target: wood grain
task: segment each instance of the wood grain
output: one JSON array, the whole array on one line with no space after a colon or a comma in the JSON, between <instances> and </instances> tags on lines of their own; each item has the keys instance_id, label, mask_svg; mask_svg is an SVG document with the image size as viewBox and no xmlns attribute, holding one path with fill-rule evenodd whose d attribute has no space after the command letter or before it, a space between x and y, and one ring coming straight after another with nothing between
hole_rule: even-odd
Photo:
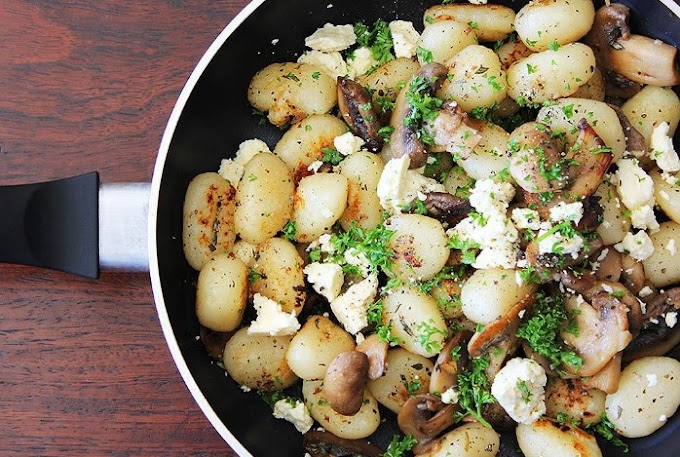
<instances>
[{"instance_id":1,"label":"wood grain","mask_svg":"<svg viewBox=\"0 0 680 457\"><path fill-rule=\"evenodd\" d=\"M0 185L41 181L98 170L103 182L149 181L163 130L179 92L201 55L232 17L245 6L247 0L49 0L1 0L0 11ZM0 276L0 456L235 456L198 409L170 358L157 318L147 274L104 273L97 281L26 267L1 265Z\"/></svg>"}]
</instances>

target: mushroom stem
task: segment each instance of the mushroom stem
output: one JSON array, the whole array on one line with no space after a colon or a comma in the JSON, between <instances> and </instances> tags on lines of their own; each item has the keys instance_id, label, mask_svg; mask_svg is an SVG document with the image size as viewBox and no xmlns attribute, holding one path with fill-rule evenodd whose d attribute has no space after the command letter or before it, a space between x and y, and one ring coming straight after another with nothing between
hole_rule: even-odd
<instances>
[{"instance_id":1,"label":"mushroom stem","mask_svg":"<svg viewBox=\"0 0 680 457\"><path fill-rule=\"evenodd\" d=\"M357 82L345 77L339 76L337 82L338 108L343 118L355 135L361 138L365 141L366 147L369 151L376 152L380 151L384 143L382 136L378 133L381 127L376 113L372 105L372 100L368 91Z\"/></svg>"}]
</instances>

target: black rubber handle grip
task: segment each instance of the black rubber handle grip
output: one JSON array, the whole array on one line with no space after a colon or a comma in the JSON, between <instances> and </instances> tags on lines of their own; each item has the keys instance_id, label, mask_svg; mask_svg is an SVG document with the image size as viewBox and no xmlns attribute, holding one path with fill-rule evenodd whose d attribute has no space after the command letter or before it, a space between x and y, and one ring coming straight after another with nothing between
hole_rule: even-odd
<instances>
[{"instance_id":1,"label":"black rubber handle grip","mask_svg":"<svg viewBox=\"0 0 680 457\"><path fill-rule=\"evenodd\" d=\"M44 267L93 278L99 277L98 228L98 201L99 179L98 173L94 172L83 175L49 182L11 186L0 186L0 262Z\"/></svg>"}]
</instances>

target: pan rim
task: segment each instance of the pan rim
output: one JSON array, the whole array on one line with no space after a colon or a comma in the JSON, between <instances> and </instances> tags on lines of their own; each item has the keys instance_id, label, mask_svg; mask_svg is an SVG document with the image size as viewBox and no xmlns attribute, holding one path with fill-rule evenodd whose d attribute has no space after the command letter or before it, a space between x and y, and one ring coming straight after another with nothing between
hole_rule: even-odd
<instances>
[{"instance_id":1,"label":"pan rim","mask_svg":"<svg viewBox=\"0 0 680 457\"><path fill-rule=\"evenodd\" d=\"M200 78L214 57L234 31L257 9L268 0L252 0L231 20L210 45L195 67L184 86L174 106L163 134L153 173L149 206L148 223L149 269L153 295L158 317L167 345L177 369L195 401L213 427L232 449L241 457L254 457L228 429L216 413L202 392L190 371L180 349L167 311L160 279L156 231L160 190L162 177L171 142L177 125L188 100Z\"/></svg>"},{"instance_id":2,"label":"pan rim","mask_svg":"<svg viewBox=\"0 0 680 457\"><path fill-rule=\"evenodd\" d=\"M253 13L268 0L252 0L230 21L214 40L199 60L181 91L174 106L164 131L153 171L149 204L148 223L148 247L150 279L158 318L169 350L176 366L184 382L198 406L214 428L228 445L241 457L254 457L229 430L219 417L202 392L190 371L179 346L166 308L160 276L157 240L157 220L161 182L170 146L178 123L190 96L205 70L226 41L241 25ZM680 19L680 0L656 0L667 8L674 15Z\"/></svg>"}]
</instances>

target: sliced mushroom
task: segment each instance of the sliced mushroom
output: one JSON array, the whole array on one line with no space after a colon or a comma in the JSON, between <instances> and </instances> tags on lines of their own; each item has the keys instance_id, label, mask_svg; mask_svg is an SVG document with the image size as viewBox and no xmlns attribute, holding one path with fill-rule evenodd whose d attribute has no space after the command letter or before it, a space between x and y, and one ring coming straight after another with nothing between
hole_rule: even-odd
<instances>
[{"instance_id":1,"label":"sliced mushroom","mask_svg":"<svg viewBox=\"0 0 680 457\"><path fill-rule=\"evenodd\" d=\"M594 287L598 280L592 272L577 275L571 270L564 269L560 271L560 282L571 292L579 294L582 294Z\"/></svg>"},{"instance_id":2,"label":"sliced mushroom","mask_svg":"<svg viewBox=\"0 0 680 457\"><path fill-rule=\"evenodd\" d=\"M467 363L467 351L464 350L464 346L471 336L471 332L464 331L453 335L446 344L436 360L435 365L430 378L429 390L431 394L442 393L456 385L457 378L458 374ZM460 347L461 349L456 358L452 357L452 352L456 347Z\"/></svg>"},{"instance_id":3,"label":"sliced mushroom","mask_svg":"<svg viewBox=\"0 0 680 457\"><path fill-rule=\"evenodd\" d=\"M608 104L615 112L622 126L626 140L626 150L640 161L641 166L646 170L651 169L655 164L649 155L646 141L644 136L632 125L623 111L620 107L614 104Z\"/></svg>"},{"instance_id":4,"label":"sliced mushroom","mask_svg":"<svg viewBox=\"0 0 680 457\"><path fill-rule=\"evenodd\" d=\"M384 143L382 136L378 133L381 127L378 116L372 105L372 99L370 94L362 85L357 82L345 77L339 76L337 82L338 107L343 118L355 135L363 139L366 147L369 151L376 152L380 151Z\"/></svg>"},{"instance_id":5,"label":"sliced mushroom","mask_svg":"<svg viewBox=\"0 0 680 457\"><path fill-rule=\"evenodd\" d=\"M468 199L460 198L445 192L431 192L426 194L427 198L424 202L426 208L429 216L447 223L450 227L454 226L465 218L470 212L472 208Z\"/></svg>"},{"instance_id":6,"label":"sliced mushroom","mask_svg":"<svg viewBox=\"0 0 680 457\"><path fill-rule=\"evenodd\" d=\"M447 70L444 65L437 63L431 63L422 67L417 73L401 91L396 101L390 124L394 129L389 142L389 155L396 158L408 155L411 161L410 168L420 168L426 164L427 150L426 146L419 134L417 126L407 125L406 119L413 115L415 109L408 100L408 94L414 81L424 81L425 83L422 88L423 93L432 96L438 90L447 74Z\"/></svg>"},{"instance_id":7,"label":"sliced mushroom","mask_svg":"<svg viewBox=\"0 0 680 457\"><path fill-rule=\"evenodd\" d=\"M383 375L385 367L385 362L389 345L387 342L382 342L377 334L371 334L356 346L355 350L367 354L369 366L368 369L368 379L372 380L377 379Z\"/></svg>"},{"instance_id":8,"label":"sliced mushroom","mask_svg":"<svg viewBox=\"0 0 680 457\"><path fill-rule=\"evenodd\" d=\"M623 284L634 294L638 296L640 292L645 286L647 282L645 275L644 267L642 263L633 258L629 255L622 255L622 273Z\"/></svg>"},{"instance_id":9,"label":"sliced mushroom","mask_svg":"<svg viewBox=\"0 0 680 457\"><path fill-rule=\"evenodd\" d=\"M618 353L597 373L593 376L581 379L583 386L587 388L596 388L608 394L617 392L621 373L622 353Z\"/></svg>"},{"instance_id":10,"label":"sliced mushroom","mask_svg":"<svg viewBox=\"0 0 680 457\"><path fill-rule=\"evenodd\" d=\"M539 193L524 191L524 199L526 206L535 207L541 216L545 219L549 218L550 209L560 202L570 203L583 200L593 194L599 186L613 159L613 155L602 140L583 117L578 123L579 134L573 146L569 151L566 158L570 164L568 171L571 183L567 188L555 194L553 199L547 203L541 201Z\"/></svg>"},{"instance_id":11,"label":"sliced mushroom","mask_svg":"<svg viewBox=\"0 0 680 457\"><path fill-rule=\"evenodd\" d=\"M569 255L555 254L551 253L547 254L539 254L539 245L535 240L529 243L525 249L525 257L529 264L534 267L537 277L545 281L552 280L552 273L559 271L563 271L572 266L580 264L590 257L595 253L600 251L604 245L603 241L599 235L595 235L592 240L588 240L587 250L583 251L576 257Z\"/></svg>"},{"instance_id":12,"label":"sliced mushroom","mask_svg":"<svg viewBox=\"0 0 680 457\"><path fill-rule=\"evenodd\" d=\"M621 277L623 271L622 262L622 254L614 249L607 248L601 252L598 258L599 267L595 270L595 275L597 279L605 281L618 282Z\"/></svg>"},{"instance_id":13,"label":"sliced mushroom","mask_svg":"<svg viewBox=\"0 0 680 457\"><path fill-rule=\"evenodd\" d=\"M457 157L468 158L483 137L478 133L483 127L479 121L472 120L466 112L454 101L448 101L443 103L438 115L435 119L426 123L426 128L434 141L433 150L442 150L450 153Z\"/></svg>"},{"instance_id":14,"label":"sliced mushroom","mask_svg":"<svg viewBox=\"0 0 680 457\"><path fill-rule=\"evenodd\" d=\"M581 118L578 123L579 134L574 145L567 156L574 165L570 166L569 173L573 181L569 189L569 194L573 200L574 197L583 198L590 196L596 191L599 186L613 159L613 155L610 150L590 125L585 118Z\"/></svg>"},{"instance_id":15,"label":"sliced mushroom","mask_svg":"<svg viewBox=\"0 0 680 457\"><path fill-rule=\"evenodd\" d=\"M666 312L671 311L680 310L680 287L676 287L659 294L647 303L646 310L644 317L646 322L654 319L655 320L661 319Z\"/></svg>"},{"instance_id":16,"label":"sliced mushroom","mask_svg":"<svg viewBox=\"0 0 680 457\"><path fill-rule=\"evenodd\" d=\"M348 416L356 414L359 410L363 402L364 387L366 382L369 365L368 357L365 353L356 351L349 351L338 354L329 365L324 378L323 391L332 409L340 414Z\"/></svg>"},{"instance_id":17,"label":"sliced mushroom","mask_svg":"<svg viewBox=\"0 0 680 457\"><path fill-rule=\"evenodd\" d=\"M583 293L586 300L590 300L599 294L606 293L620 301L628 311L628 320L629 330L633 336L637 335L642 328L643 318L642 306L640 300L628 289L622 284L618 282L608 281L599 281Z\"/></svg>"},{"instance_id":18,"label":"sliced mushroom","mask_svg":"<svg viewBox=\"0 0 680 457\"><path fill-rule=\"evenodd\" d=\"M625 5L617 3L604 6L597 11L593 27L583 40L595 51L598 66L639 84L648 84L658 86L672 86L680 83L680 73L677 68L675 60L677 52L675 47L645 36L632 34L629 27L630 9Z\"/></svg>"},{"instance_id":19,"label":"sliced mushroom","mask_svg":"<svg viewBox=\"0 0 680 457\"><path fill-rule=\"evenodd\" d=\"M497 344L503 340L515 335L521 319L520 314L530 308L535 302L535 293L525 297L512 307L505 315L485 326L481 332L477 332L473 335L468 344L468 353L473 357L480 357L486 353L490 347Z\"/></svg>"},{"instance_id":20,"label":"sliced mushroom","mask_svg":"<svg viewBox=\"0 0 680 457\"><path fill-rule=\"evenodd\" d=\"M564 301L567 312L572 314L579 331L573 333L563 330L560 335L568 345L574 348L583 361L582 366L573 369L569 366L565 367L574 374L584 377L594 375L607 365L614 356L625 348L631 340L632 336L628 329L627 309L618 299L605 292L594 295L589 303L572 295L567 296Z\"/></svg>"},{"instance_id":21,"label":"sliced mushroom","mask_svg":"<svg viewBox=\"0 0 680 457\"><path fill-rule=\"evenodd\" d=\"M560 153L549 129L543 124L535 122L529 122L518 127L512 132L508 143L511 156L509 169L510 173L520 187L527 192L536 193L550 192L562 189L568 182L567 169L563 165Z\"/></svg>"},{"instance_id":22,"label":"sliced mushroom","mask_svg":"<svg viewBox=\"0 0 680 457\"><path fill-rule=\"evenodd\" d=\"M429 394L422 394L408 399L399 413L397 418L399 427L404 434L409 434L420 442L425 442L434 438L456 422L453 414L459 409L458 405L450 404L445 404L436 396Z\"/></svg>"},{"instance_id":23,"label":"sliced mushroom","mask_svg":"<svg viewBox=\"0 0 680 457\"><path fill-rule=\"evenodd\" d=\"M583 233L591 233L596 231L601 224L603 220L604 209L602 207L599 203L600 197L591 195L582 200L583 206L583 215L579 222L576 225L576 229Z\"/></svg>"},{"instance_id":24,"label":"sliced mushroom","mask_svg":"<svg viewBox=\"0 0 680 457\"><path fill-rule=\"evenodd\" d=\"M657 325L643 330L630 344L623 353L623 363L629 363L634 360L644 357L650 357L663 356L680 343L680 325L677 325L672 328Z\"/></svg>"},{"instance_id":25,"label":"sliced mushroom","mask_svg":"<svg viewBox=\"0 0 680 457\"><path fill-rule=\"evenodd\" d=\"M380 448L366 440L352 440L340 438L330 432L310 430L303 437L303 446L306 452L312 457L380 457L383 451Z\"/></svg>"}]
</instances>

